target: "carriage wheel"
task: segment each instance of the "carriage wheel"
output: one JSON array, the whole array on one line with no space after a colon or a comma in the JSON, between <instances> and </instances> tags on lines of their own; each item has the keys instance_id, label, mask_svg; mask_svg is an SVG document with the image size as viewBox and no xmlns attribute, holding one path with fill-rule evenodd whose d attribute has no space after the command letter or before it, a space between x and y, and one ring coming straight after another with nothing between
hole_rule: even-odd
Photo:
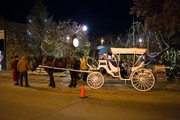
<instances>
[{"instance_id":1,"label":"carriage wheel","mask_svg":"<svg viewBox=\"0 0 180 120\"><path fill-rule=\"evenodd\" d=\"M136 90L141 91L147 91L149 90L154 86L155 82L155 78L153 74L150 70L146 69L139 69L135 71L134 71L131 76L131 83Z\"/></svg>"},{"instance_id":2,"label":"carriage wheel","mask_svg":"<svg viewBox=\"0 0 180 120\"><path fill-rule=\"evenodd\" d=\"M104 79L103 75L99 72L93 72L89 73L89 74L87 78L87 83L89 86L90 87L93 89L98 89L102 87L104 83Z\"/></svg>"}]
</instances>

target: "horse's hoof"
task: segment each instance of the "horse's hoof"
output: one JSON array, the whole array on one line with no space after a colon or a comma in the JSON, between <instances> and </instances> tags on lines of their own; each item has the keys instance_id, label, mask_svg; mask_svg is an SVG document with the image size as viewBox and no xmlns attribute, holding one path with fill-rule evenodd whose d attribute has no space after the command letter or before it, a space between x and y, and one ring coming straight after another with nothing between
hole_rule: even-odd
<instances>
[{"instance_id":1,"label":"horse's hoof","mask_svg":"<svg viewBox=\"0 0 180 120\"><path fill-rule=\"evenodd\" d=\"M76 84L72 86L75 88L76 86Z\"/></svg>"},{"instance_id":2,"label":"horse's hoof","mask_svg":"<svg viewBox=\"0 0 180 120\"><path fill-rule=\"evenodd\" d=\"M50 83L49 86L52 86Z\"/></svg>"},{"instance_id":3,"label":"horse's hoof","mask_svg":"<svg viewBox=\"0 0 180 120\"><path fill-rule=\"evenodd\" d=\"M69 88L73 87L71 86L73 85L69 85Z\"/></svg>"}]
</instances>

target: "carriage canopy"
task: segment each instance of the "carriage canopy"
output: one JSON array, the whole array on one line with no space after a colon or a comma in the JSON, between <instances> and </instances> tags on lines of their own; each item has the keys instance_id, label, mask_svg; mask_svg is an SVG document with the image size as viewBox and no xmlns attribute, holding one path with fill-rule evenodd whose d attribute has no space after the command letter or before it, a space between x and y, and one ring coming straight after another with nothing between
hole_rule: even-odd
<instances>
[{"instance_id":1,"label":"carriage canopy","mask_svg":"<svg viewBox=\"0 0 180 120\"><path fill-rule=\"evenodd\" d=\"M110 48L108 52L108 53L117 54L143 54L147 52L147 50L143 48Z\"/></svg>"}]
</instances>

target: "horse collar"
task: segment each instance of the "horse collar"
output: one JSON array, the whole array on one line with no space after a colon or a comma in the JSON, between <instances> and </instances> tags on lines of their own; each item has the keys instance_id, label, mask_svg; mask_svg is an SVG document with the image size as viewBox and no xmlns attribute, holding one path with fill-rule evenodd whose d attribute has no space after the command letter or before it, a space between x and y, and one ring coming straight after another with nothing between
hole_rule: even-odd
<instances>
[{"instance_id":1,"label":"horse collar","mask_svg":"<svg viewBox=\"0 0 180 120\"><path fill-rule=\"evenodd\" d=\"M54 58L53 61L52 67L54 67L54 64L56 60L56 58Z\"/></svg>"},{"instance_id":2,"label":"horse collar","mask_svg":"<svg viewBox=\"0 0 180 120\"><path fill-rule=\"evenodd\" d=\"M46 60L47 56L43 56L42 63L43 66Z\"/></svg>"}]
</instances>

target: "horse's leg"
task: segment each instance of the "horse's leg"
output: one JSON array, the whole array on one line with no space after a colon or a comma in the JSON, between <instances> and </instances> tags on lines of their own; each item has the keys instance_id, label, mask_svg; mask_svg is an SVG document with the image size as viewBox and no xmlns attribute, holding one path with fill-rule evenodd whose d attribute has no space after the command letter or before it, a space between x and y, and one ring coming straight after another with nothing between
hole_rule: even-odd
<instances>
[{"instance_id":1,"label":"horse's leg","mask_svg":"<svg viewBox=\"0 0 180 120\"><path fill-rule=\"evenodd\" d=\"M72 72L70 72L71 80L71 81L69 85L70 89L73 85L73 76Z\"/></svg>"},{"instance_id":2,"label":"horse's leg","mask_svg":"<svg viewBox=\"0 0 180 120\"><path fill-rule=\"evenodd\" d=\"M50 86L54 88L55 88L55 83L53 73L51 73L50 75L49 73L50 79Z\"/></svg>"},{"instance_id":3,"label":"horse's leg","mask_svg":"<svg viewBox=\"0 0 180 120\"><path fill-rule=\"evenodd\" d=\"M86 73L83 73L83 81L85 81L86 82L88 74L89 73L84 72Z\"/></svg>"},{"instance_id":4,"label":"horse's leg","mask_svg":"<svg viewBox=\"0 0 180 120\"><path fill-rule=\"evenodd\" d=\"M77 83L77 80L76 75L73 79L73 87L76 87Z\"/></svg>"},{"instance_id":5,"label":"horse's leg","mask_svg":"<svg viewBox=\"0 0 180 120\"><path fill-rule=\"evenodd\" d=\"M69 87L76 87L77 83L77 76L75 72L70 72L71 77L71 81L69 85Z\"/></svg>"},{"instance_id":6,"label":"horse's leg","mask_svg":"<svg viewBox=\"0 0 180 120\"><path fill-rule=\"evenodd\" d=\"M77 83L77 80L80 79L79 75L75 72L73 72L74 79L73 83L73 87L76 87Z\"/></svg>"},{"instance_id":7,"label":"horse's leg","mask_svg":"<svg viewBox=\"0 0 180 120\"><path fill-rule=\"evenodd\" d=\"M54 89L55 87L55 83L53 74L53 70L49 70L51 69L47 70L47 72L50 78L50 81L49 86L53 87Z\"/></svg>"}]
</instances>

